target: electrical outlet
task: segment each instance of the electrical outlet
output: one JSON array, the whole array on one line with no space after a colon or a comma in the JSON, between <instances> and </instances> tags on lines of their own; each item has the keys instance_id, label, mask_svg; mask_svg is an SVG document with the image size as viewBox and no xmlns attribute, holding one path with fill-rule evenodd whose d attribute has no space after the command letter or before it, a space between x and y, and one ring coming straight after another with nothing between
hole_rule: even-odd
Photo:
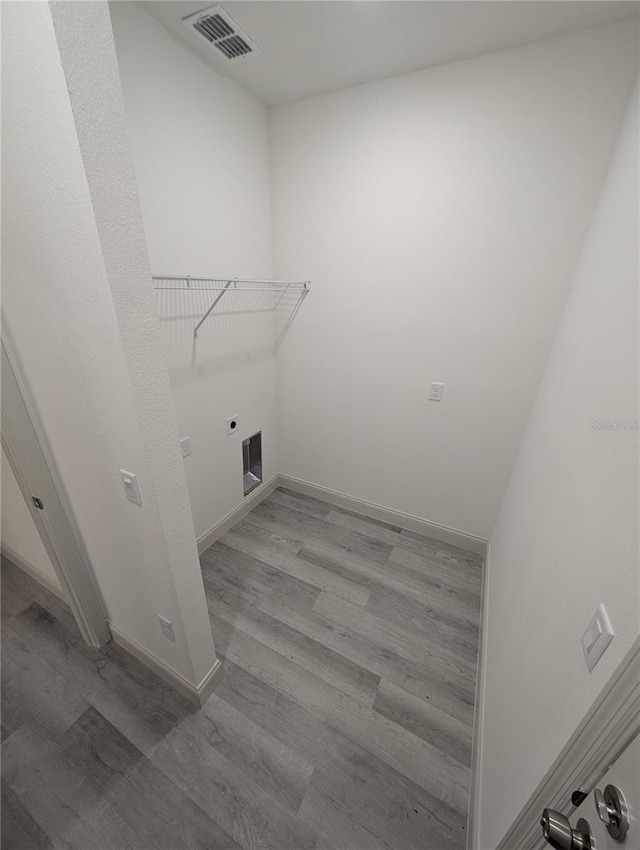
<instances>
[{"instance_id":1,"label":"electrical outlet","mask_svg":"<svg viewBox=\"0 0 640 850\"><path fill-rule=\"evenodd\" d=\"M182 457L185 458L191 455L191 441L189 436L188 436L180 440L180 445Z\"/></svg>"},{"instance_id":2,"label":"electrical outlet","mask_svg":"<svg viewBox=\"0 0 640 850\"><path fill-rule=\"evenodd\" d=\"M239 421L237 416L233 416L226 419L227 434L230 435L237 432L239 429Z\"/></svg>"},{"instance_id":3,"label":"electrical outlet","mask_svg":"<svg viewBox=\"0 0 640 850\"><path fill-rule=\"evenodd\" d=\"M175 642L175 636L173 628L171 621L167 619L161 615L158 615L160 624L161 630L164 636L173 642Z\"/></svg>"},{"instance_id":4,"label":"electrical outlet","mask_svg":"<svg viewBox=\"0 0 640 850\"><path fill-rule=\"evenodd\" d=\"M429 398L429 400L440 402L442 398L444 383L440 382L431 382L431 392Z\"/></svg>"}]
</instances>

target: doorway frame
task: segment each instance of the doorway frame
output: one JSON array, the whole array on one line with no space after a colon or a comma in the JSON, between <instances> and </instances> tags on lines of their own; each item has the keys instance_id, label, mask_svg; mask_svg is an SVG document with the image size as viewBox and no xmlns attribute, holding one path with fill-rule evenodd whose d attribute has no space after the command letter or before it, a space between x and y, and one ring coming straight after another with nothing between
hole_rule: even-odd
<instances>
[{"instance_id":1,"label":"doorway frame","mask_svg":"<svg viewBox=\"0 0 640 850\"><path fill-rule=\"evenodd\" d=\"M35 525L83 638L88 645L98 648L112 639L107 621L108 615L90 560L53 452L37 409L13 339L3 318L0 358L1 362L2 392L0 441ZM45 509L38 509L33 502L34 495L42 500Z\"/></svg>"}]
</instances>

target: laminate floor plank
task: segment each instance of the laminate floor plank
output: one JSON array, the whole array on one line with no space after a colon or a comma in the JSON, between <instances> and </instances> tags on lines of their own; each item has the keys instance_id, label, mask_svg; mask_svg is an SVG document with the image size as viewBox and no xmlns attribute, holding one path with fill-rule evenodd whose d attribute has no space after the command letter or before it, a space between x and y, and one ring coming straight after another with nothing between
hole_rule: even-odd
<instances>
[{"instance_id":1,"label":"laminate floor plank","mask_svg":"<svg viewBox=\"0 0 640 850\"><path fill-rule=\"evenodd\" d=\"M153 761L165 760L166 753L188 748L195 744L202 750L223 756L241 772L251 777L251 781L286 809L297 811L313 771L313 764L293 749L264 731L264 729L237 709L214 694L202 710L185 721L170 734L152 757Z\"/></svg>"},{"instance_id":2,"label":"laminate floor plank","mask_svg":"<svg viewBox=\"0 0 640 850\"><path fill-rule=\"evenodd\" d=\"M269 495L268 501L319 519L325 519L333 507L327 503L310 496L307 496L287 489L280 486Z\"/></svg>"},{"instance_id":3,"label":"laminate floor plank","mask_svg":"<svg viewBox=\"0 0 640 850\"><path fill-rule=\"evenodd\" d=\"M295 813L281 804L258 785L250 773L204 742L192 726L184 726L171 733L152 755L152 762L169 776L201 808L214 820L245 850L312 850L315 845L315 832L296 817Z\"/></svg>"},{"instance_id":4,"label":"laminate floor plank","mask_svg":"<svg viewBox=\"0 0 640 850\"><path fill-rule=\"evenodd\" d=\"M269 595L256 595L238 594L205 578L205 589L210 609L214 610L219 601L225 601L237 610L244 610L249 603L294 629L328 647L378 676L384 677L422 699L430 700L462 721L472 724L475 689L475 669L471 669L459 659L452 659L434 649L422 639L415 639L408 630L387 622L331 594L319 594L316 605L322 603L325 610L298 611ZM220 634L218 651L224 654L224 635Z\"/></svg>"},{"instance_id":5,"label":"laminate floor plank","mask_svg":"<svg viewBox=\"0 0 640 850\"><path fill-rule=\"evenodd\" d=\"M55 596L42 586L33 581L25 572L21 570L5 557L0 555L1 572L0 591L0 616L2 623L6 623L14 616L26 608L34 602L38 602L45 606L57 600Z\"/></svg>"},{"instance_id":6,"label":"laminate floor plank","mask_svg":"<svg viewBox=\"0 0 640 850\"><path fill-rule=\"evenodd\" d=\"M11 787L39 825L49 836L60 836L76 819L82 819L105 800L105 792L114 781L136 765L144 756L101 715L90 706L85 713L38 759L30 762L15 770L10 779Z\"/></svg>"},{"instance_id":7,"label":"laminate floor plank","mask_svg":"<svg viewBox=\"0 0 640 850\"><path fill-rule=\"evenodd\" d=\"M55 841L55 849L63 848L67 850L110 850L114 848L121 850L157 850L151 843L142 844L140 835L121 817L120 812L104 799L89 810L84 812L81 816L71 819Z\"/></svg>"},{"instance_id":8,"label":"laminate floor plank","mask_svg":"<svg viewBox=\"0 0 640 850\"><path fill-rule=\"evenodd\" d=\"M277 690L294 697L303 705L335 728L424 789L461 811L467 811L469 770L453 758L324 682L298 665L239 631L235 631L227 643L226 656L237 665L261 678ZM214 641L220 625L214 622Z\"/></svg>"},{"instance_id":9,"label":"laminate floor plank","mask_svg":"<svg viewBox=\"0 0 640 850\"><path fill-rule=\"evenodd\" d=\"M327 541L307 540L298 553L298 557L341 575L348 580L357 582L368 588L383 588L398 592L418 601L429 600L438 613L477 630L479 619L479 605L466 589L445 586L436 578L425 572L421 573L391 559L394 550L384 549L385 559L371 558L359 552L346 552Z\"/></svg>"},{"instance_id":10,"label":"laminate floor plank","mask_svg":"<svg viewBox=\"0 0 640 850\"><path fill-rule=\"evenodd\" d=\"M312 585L320 591L325 590L349 600L359 605L364 606L368 600L370 593L370 587L362 581L351 576L330 568L316 560L306 558L299 553L280 567L283 571Z\"/></svg>"},{"instance_id":11,"label":"laminate floor plank","mask_svg":"<svg viewBox=\"0 0 640 850\"><path fill-rule=\"evenodd\" d=\"M389 658L410 676L414 675L424 678L425 684L436 682L437 690L440 685L455 698L473 704L475 691L472 683L475 669L475 661L451 651L440 637L436 640L420 631L411 628L410 622L400 623L388 620L366 609L361 609L345 600L328 593L321 593L311 611L336 632L338 640L348 635L348 646L358 647L362 653L369 656L368 668L380 673L381 677L389 678L388 666L383 663ZM402 658L404 663L398 664L398 658Z\"/></svg>"},{"instance_id":12,"label":"laminate floor plank","mask_svg":"<svg viewBox=\"0 0 640 850\"><path fill-rule=\"evenodd\" d=\"M258 532L284 535L291 543L318 551L321 555L325 546L329 552L338 551L360 557L368 562L383 564L387 563L393 547L384 541L343 528L331 523L276 504L267 499L256 507L250 514L245 517L240 525L244 527L252 527Z\"/></svg>"},{"instance_id":13,"label":"laminate floor plank","mask_svg":"<svg viewBox=\"0 0 640 850\"><path fill-rule=\"evenodd\" d=\"M35 602L6 624L5 630L10 640L25 652L42 660L71 686L84 695L85 699L105 716L144 752L149 752L179 720L195 710L188 700L158 678L139 662L115 644L110 644L99 651L91 649L83 643L70 611L59 608L54 613ZM140 712L141 704L146 709Z\"/></svg>"},{"instance_id":14,"label":"laminate floor plank","mask_svg":"<svg viewBox=\"0 0 640 850\"><path fill-rule=\"evenodd\" d=\"M285 533L255 534L249 521L245 518L240 523L225 534L219 542L224 545L251 556L270 566L277 567L286 562L300 550L300 544L296 541L288 538Z\"/></svg>"},{"instance_id":15,"label":"laminate floor plank","mask_svg":"<svg viewBox=\"0 0 640 850\"><path fill-rule=\"evenodd\" d=\"M355 763L350 774L329 775L320 770L316 771L299 813L300 818L306 821L317 831L335 840L336 834L353 833L358 826L360 835L369 837L372 845L392 849L407 847L423 847L427 850L447 850L459 847L466 836L466 815L448 806L405 779L385 771L380 771L367 762ZM328 826L330 812L332 824Z\"/></svg>"},{"instance_id":16,"label":"laminate floor plank","mask_svg":"<svg viewBox=\"0 0 640 850\"><path fill-rule=\"evenodd\" d=\"M2 708L3 726L9 733L2 742L2 776L8 776L15 759L23 762L41 754L45 748L76 721L89 706L82 694L37 657L24 659L16 662L8 639L3 639L2 676Z\"/></svg>"},{"instance_id":17,"label":"laminate floor plank","mask_svg":"<svg viewBox=\"0 0 640 850\"><path fill-rule=\"evenodd\" d=\"M311 584L288 574L280 569L265 563L244 552L239 551L220 542L206 552L201 558L204 584L210 581L217 586L221 585L251 601L262 598L278 598L296 610L303 611L310 610L321 591Z\"/></svg>"},{"instance_id":18,"label":"laminate floor plank","mask_svg":"<svg viewBox=\"0 0 640 850\"><path fill-rule=\"evenodd\" d=\"M430 700L421 700L390 682L382 680L373 705L374 710L384 716L440 749L451 754L463 764L471 767L472 727L458 720L435 706Z\"/></svg>"},{"instance_id":19,"label":"laminate floor plank","mask_svg":"<svg viewBox=\"0 0 640 850\"><path fill-rule=\"evenodd\" d=\"M160 850L240 850L240 846L226 833L170 779L148 759L144 759L107 793L107 797L111 806L130 827L135 830L137 846L158 848ZM139 817L144 811L144 818Z\"/></svg>"},{"instance_id":20,"label":"laminate floor plank","mask_svg":"<svg viewBox=\"0 0 640 850\"><path fill-rule=\"evenodd\" d=\"M483 556L479 554L454 545L442 542L407 529L402 529L400 545L419 554L432 555L441 563L455 563L481 571L483 564Z\"/></svg>"},{"instance_id":21,"label":"laminate floor plank","mask_svg":"<svg viewBox=\"0 0 640 850\"><path fill-rule=\"evenodd\" d=\"M94 850L461 850L465 847L482 567L480 556L279 487L200 557L214 641L225 673L213 694L200 711L113 643L97 651L85 646L68 607L7 561L2 561L2 766L3 848Z\"/></svg>"},{"instance_id":22,"label":"laminate floor plank","mask_svg":"<svg viewBox=\"0 0 640 850\"><path fill-rule=\"evenodd\" d=\"M281 571L320 590L327 590L363 605L367 602L370 586L347 571L336 570L310 559L299 557L299 544L295 544L288 557L283 557L279 549L276 557L269 557L269 546L281 539L270 530L248 523L236 527L236 538L224 537L219 544L226 547L229 539L233 545L228 548L236 554L231 556L228 550L216 547L208 552L219 561L223 553L226 566L243 560L239 556L250 557L238 545L244 545L245 549L261 553L263 557L260 563ZM214 561L207 561L208 565L214 566Z\"/></svg>"},{"instance_id":23,"label":"laminate floor plank","mask_svg":"<svg viewBox=\"0 0 640 850\"><path fill-rule=\"evenodd\" d=\"M398 599L403 603L406 599L410 606L421 606L415 611L422 623L427 626L433 625L435 629L441 628L445 638L452 633L465 639L469 643L476 645L479 637L479 613L466 607L457 600L452 600L449 594L431 588L425 589L417 594L411 591L407 593L401 583L395 585L378 583L372 590L380 601L385 598ZM414 619L407 610L407 615L403 621L413 631ZM371 593L365 605L370 601Z\"/></svg>"},{"instance_id":24,"label":"laminate floor plank","mask_svg":"<svg viewBox=\"0 0 640 850\"><path fill-rule=\"evenodd\" d=\"M392 546L399 546L410 552L414 552L426 559L434 558L437 562L448 561L452 567L461 566L465 568L471 567L478 571L482 564L481 556L463 549L400 528L353 512L340 507L334 507L326 517L327 522L338 526L356 531L362 535L369 536L377 540L381 540Z\"/></svg>"},{"instance_id":25,"label":"laminate floor plank","mask_svg":"<svg viewBox=\"0 0 640 850\"><path fill-rule=\"evenodd\" d=\"M316 829L321 821L303 815L318 790L313 788L318 769L328 778L333 789L333 802L326 805L340 812L339 819L346 819L346 824L339 824L340 847L351 847L344 841L352 828L360 834L360 841L376 846L366 828L366 822L370 822L371 815L353 802L352 786L357 786L368 799L368 807L379 808L382 804L387 810L401 812L401 818L414 814L417 807L424 819L458 824L464 831L465 817L446 806L358 744L305 708L295 698L275 690L270 685L227 661L227 673L216 693L263 726L271 734L287 742L314 762L317 769L299 815ZM419 847L423 845L404 839L390 846L397 847ZM448 841L442 847L457 847L456 843ZM422 837L435 829L426 830L423 822ZM407 834L404 828L398 833L398 839ZM326 837L336 839L335 833ZM447 826L444 833L450 834Z\"/></svg>"},{"instance_id":26,"label":"laminate floor plank","mask_svg":"<svg viewBox=\"0 0 640 850\"><path fill-rule=\"evenodd\" d=\"M437 795L427 792L418 784L389 764L389 760L372 752L370 743L353 734L330 714L324 714L318 703L314 707L277 688L234 664L229 664L229 674L220 685L222 697L264 726L269 733L288 741L298 752L302 752L326 775L332 778L338 788L343 783L357 782L367 785L371 782L370 790L379 786L383 778L390 788L396 788L396 796L403 794L409 799L420 799L423 806L433 812L455 810L441 801ZM457 810L456 819L464 821L466 814Z\"/></svg>"},{"instance_id":27,"label":"laminate floor plank","mask_svg":"<svg viewBox=\"0 0 640 850\"><path fill-rule=\"evenodd\" d=\"M408 550L402 545L393 546L390 558L391 563L396 564L414 572L424 579L430 585L434 585L453 594L458 602L466 604L474 610L478 609L480 601L479 595L482 582L482 571L476 567L468 565L455 559L440 559Z\"/></svg>"},{"instance_id":28,"label":"laminate floor plank","mask_svg":"<svg viewBox=\"0 0 640 850\"><path fill-rule=\"evenodd\" d=\"M207 596L213 631L220 620L228 625L227 631L218 630L217 635L221 645L227 647L233 630L240 630L314 674L336 688L350 695L365 705L371 706L377 694L380 677L320 642L295 629L246 602L226 593L226 600L212 592L210 587Z\"/></svg>"},{"instance_id":29,"label":"laminate floor plank","mask_svg":"<svg viewBox=\"0 0 640 850\"><path fill-rule=\"evenodd\" d=\"M6 782L2 779L1 790L1 805L2 809L0 846L9 850L48 850L53 847L52 843Z\"/></svg>"},{"instance_id":30,"label":"laminate floor plank","mask_svg":"<svg viewBox=\"0 0 640 850\"><path fill-rule=\"evenodd\" d=\"M375 834L369 826L363 823L357 812L351 809L347 809L340 803L314 786L308 792L299 813L300 818L311 826L318 834L329 838L335 846L345 850L396 850L397 845L388 846L380 836Z\"/></svg>"},{"instance_id":31,"label":"laminate floor plank","mask_svg":"<svg viewBox=\"0 0 640 850\"><path fill-rule=\"evenodd\" d=\"M424 635L425 639L449 655L463 660L474 666L477 660L478 640L478 632L474 629L455 622L450 619L445 620L428 603L422 604L401 594L386 589L372 591L365 607L367 611L383 619Z\"/></svg>"},{"instance_id":32,"label":"laminate floor plank","mask_svg":"<svg viewBox=\"0 0 640 850\"><path fill-rule=\"evenodd\" d=\"M217 691L219 696L262 728L270 735L285 743L304 756L313 764L329 773L349 774L354 762L376 758L359 745L328 724L318 713L307 708L297 699L279 690L230 661L225 660L226 674Z\"/></svg>"}]
</instances>

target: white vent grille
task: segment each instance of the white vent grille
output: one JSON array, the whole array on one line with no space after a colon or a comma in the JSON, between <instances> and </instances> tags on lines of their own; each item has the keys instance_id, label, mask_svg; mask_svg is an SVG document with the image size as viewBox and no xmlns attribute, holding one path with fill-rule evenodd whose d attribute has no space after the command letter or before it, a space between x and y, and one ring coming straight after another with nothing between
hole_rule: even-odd
<instances>
[{"instance_id":1,"label":"white vent grille","mask_svg":"<svg viewBox=\"0 0 640 850\"><path fill-rule=\"evenodd\" d=\"M214 47L228 62L259 52L258 47L251 40L219 5L215 5L183 19L184 24L210 46Z\"/></svg>"}]
</instances>

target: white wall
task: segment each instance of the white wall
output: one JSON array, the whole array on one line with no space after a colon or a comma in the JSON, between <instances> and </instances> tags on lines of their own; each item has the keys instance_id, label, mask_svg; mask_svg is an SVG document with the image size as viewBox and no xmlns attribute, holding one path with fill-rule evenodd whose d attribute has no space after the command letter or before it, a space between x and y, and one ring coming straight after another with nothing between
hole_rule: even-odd
<instances>
[{"instance_id":1,"label":"white wall","mask_svg":"<svg viewBox=\"0 0 640 850\"><path fill-rule=\"evenodd\" d=\"M50 5L40 2L3 4L3 311L57 463L112 621L116 626L191 682L196 684L214 661L213 649L170 396L146 257L131 160L128 151L108 13L104 3ZM120 477L120 467L137 473L143 502L141 509L126 500ZM175 644L161 635L158 612L174 621ZM57 39L66 46L61 55Z\"/></svg>"},{"instance_id":2,"label":"white wall","mask_svg":"<svg viewBox=\"0 0 640 850\"><path fill-rule=\"evenodd\" d=\"M635 92L593 220L532 412L490 542L485 689L480 809L480 850L495 847L640 632L640 586L638 540L638 389L639 173L638 96ZM591 674L586 670L579 639L600 602L605 602L616 637ZM636 423L629 431L591 424L609 420Z\"/></svg>"},{"instance_id":3,"label":"white wall","mask_svg":"<svg viewBox=\"0 0 640 850\"><path fill-rule=\"evenodd\" d=\"M278 277L311 277L313 290L283 344L279 359L280 472L483 538L489 537L527 418L635 74L635 34L627 23L443 66L273 108L271 133L275 272ZM427 401L430 381L445 381L444 400L440 404Z\"/></svg>"},{"instance_id":4,"label":"white wall","mask_svg":"<svg viewBox=\"0 0 640 850\"><path fill-rule=\"evenodd\" d=\"M8 556L16 555L19 567L24 563L30 567L30 572L43 578L46 583L52 584L62 591L52 564L43 544L15 477L3 450L1 450L1 515L0 532L2 546Z\"/></svg>"},{"instance_id":5,"label":"white wall","mask_svg":"<svg viewBox=\"0 0 640 850\"><path fill-rule=\"evenodd\" d=\"M221 76L192 55L136 3L115 2L110 7L151 266L153 274L266 278L272 276L268 130L268 109L238 85ZM159 306L180 433L191 437L192 455L185 462L196 535L200 536L243 501L241 439L262 429L265 482L278 471L276 449L274 319L270 295L226 295L199 335L193 360L193 328L217 293L190 295L167 293L160 297ZM241 430L230 438L226 433L226 418L237 414Z\"/></svg>"}]
</instances>

